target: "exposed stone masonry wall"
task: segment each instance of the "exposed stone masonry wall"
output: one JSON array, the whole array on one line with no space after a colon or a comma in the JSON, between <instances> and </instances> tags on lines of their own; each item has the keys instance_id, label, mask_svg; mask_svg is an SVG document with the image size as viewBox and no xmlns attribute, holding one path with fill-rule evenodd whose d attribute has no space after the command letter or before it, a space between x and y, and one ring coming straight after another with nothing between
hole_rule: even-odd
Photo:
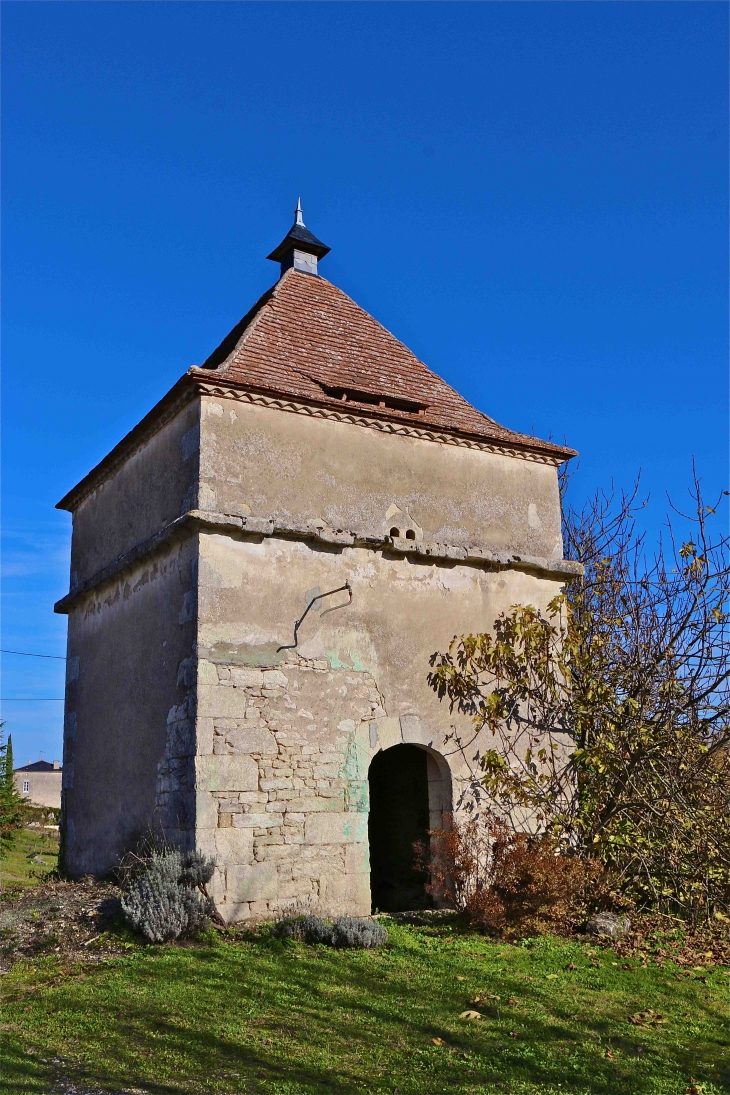
<instances>
[{"instance_id":1,"label":"exposed stone masonry wall","mask_svg":"<svg viewBox=\"0 0 730 1095\"><path fill-rule=\"evenodd\" d=\"M328 660L306 660L290 652L289 659L276 669L260 669L202 661L199 667L196 776L198 846L218 862L213 891L221 913L227 920L262 919L294 910L323 908L362 915L370 912L367 827L370 724L385 714L377 685L368 673L331 668Z\"/></svg>"}]
</instances>

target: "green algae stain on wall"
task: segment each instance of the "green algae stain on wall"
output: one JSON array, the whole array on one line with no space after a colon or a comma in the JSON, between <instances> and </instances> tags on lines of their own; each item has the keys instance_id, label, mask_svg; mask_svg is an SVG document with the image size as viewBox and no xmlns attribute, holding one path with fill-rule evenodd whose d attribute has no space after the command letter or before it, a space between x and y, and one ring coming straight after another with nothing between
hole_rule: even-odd
<instances>
[{"instance_id":1,"label":"green algae stain on wall","mask_svg":"<svg viewBox=\"0 0 730 1095\"><path fill-rule=\"evenodd\" d=\"M368 667L364 665L356 654L344 654L340 656L339 652L334 650L328 650L326 653L332 669L348 669L355 672L364 673L369 672Z\"/></svg>"}]
</instances>

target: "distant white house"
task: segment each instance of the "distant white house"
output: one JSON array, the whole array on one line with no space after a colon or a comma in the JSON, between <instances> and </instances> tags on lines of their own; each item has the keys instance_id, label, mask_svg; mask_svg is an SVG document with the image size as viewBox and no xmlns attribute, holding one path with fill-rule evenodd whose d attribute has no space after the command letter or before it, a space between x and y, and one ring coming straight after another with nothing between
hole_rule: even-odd
<instances>
[{"instance_id":1,"label":"distant white house","mask_svg":"<svg viewBox=\"0 0 730 1095\"><path fill-rule=\"evenodd\" d=\"M61 799L62 768L59 761L48 762L40 759L23 767L14 769L14 781L16 788L21 795L35 805L60 809Z\"/></svg>"}]
</instances>

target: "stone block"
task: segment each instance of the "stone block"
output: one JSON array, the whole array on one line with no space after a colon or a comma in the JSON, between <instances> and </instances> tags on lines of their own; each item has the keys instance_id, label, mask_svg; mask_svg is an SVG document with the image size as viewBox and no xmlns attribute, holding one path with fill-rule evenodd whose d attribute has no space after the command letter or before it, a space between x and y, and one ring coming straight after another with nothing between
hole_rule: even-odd
<instances>
[{"instance_id":1,"label":"stone block","mask_svg":"<svg viewBox=\"0 0 730 1095\"><path fill-rule=\"evenodd\" d=\"M301 798L292 799L289 803L282 803L283 810L294 810L298 814L306 814L324 812L334 812L342 810L342 805L338 803L337 798L329 798L311 797Z\"/></svg>"},{"instance_id":2,"label":"stone block","mask_svg":"<svg viewBox=\"0 0 730 1095\"><path fill-rule=\"evenodd\" d=\"M217 685L219 678L218 670L215 664L202 658L198 663L197 670L197 681L198 685Z\"/></svg>"},{"instance_id":3,"label":"stone block","mask_svg":"<svg viewBox=\"0 0 730 1095\"><path fill-rule=\"evenodd\" d=\"M308 892L303 886L301 880L297 881L285 882L280 882L278 889L278 898L280 902L287 901L296 901L298 898L307 896Z\"/></svg>"},{"instance_id":4,"label":"stone block","mask_svg":"<svg viewBox=\"0 0 730 1095\"><path fill-rule=\"evenodd\" d=\"M207 889L209 894L218 906L225 899L226 889L226 869L224 865L218 864L215 869L212 877L210 881L207 885Z\"/></svg>"},{"instance_id":5,"label":"stone block","mask_svg":"<svg viewBox=\"0 0 730 1095\"><path fill-rule=\"evenodd\" d=\"M428 729L418 715L409 714L400 717L400 723L403 743L419 744L429 746L433 746L433 735L429 733Z\"/></svg>"},{"instance_id":6,"label":"stone block","mask_svg":"<svg viewBox=\"0 0 730 1095\"><path fill-rule=\"evenodd\" d=\"M313 774L316 779L336 779L341 775L344 765L340 764L336 765L315 765L313 768Z\"/></svg>"},{"instance_id":7,"label":"stone block","mask_svg":"<svg viewBox=\"0 0 730 1095\"><path fill-rule=\"evenodd\" d=\"M336 871L328 871L320 880L320 914L326 916L347 915L357 917L368 916L371 912L371 896L369 874L346 874Z\"/></svg>"},{"instance_id":8,"label":"stone block","mask_svg":"<svg viewBox=\"0 0 730 1095\"><path fill-rule=\"evenodd\" d=\"M349 811L367 813L369 809L369 785L367 780L352 780L347 785L345 789L345 800Z\"/></svg>"},{"instance_id":9,"label":"stone block","mask_svg":"<svg viewBox=\"0 0 730 1095\"><path fill-rule=\"evenodd\" d=\"M250 668L231 666L230 671L230 678L235 686L242 687L260 688L263 683L263 674L261 670Z\"/></svg>"},{"instance_id":10,"label":"stone block","mask_svg":"<svg viewBox=\"0 0 730 1095\"><path fill-rule=\"evenodd\" d=\"M215 843L214 855L217 863L228 867L252 863L253 857L253 829L230 828L220 829L214 831Z\"/></svg>"},{"instance_id":11,"label":"stone block","mask_svg":"<svg viewBox=\"0 0 730 1095\"><path fill-rule=\"evenodd\" d=\"M263 686L270 689L277 687L287 688L289 682L287 677L279 670L265 670L263 673Z\"/></svg>"},{"instance_id":12,"label":"stone block","mask_svg":"<svg viewBox=\"0 0 730 1095\"><path fill-rule=\"evenodd\" d=\"M384 750L403 742L400 720L397 718L387 718L374 719L370 725L375 731L377 742L380 748Z\"/></svg>"},{"instance_id":13,"label":"stone block","mask_svg":"<svg viewBox=\"0 0 730 1095\"><path fill-rule=\"evenodd\" d=\"M250 918L250 906L247 902L235 903L227 901L218 905L218 910L226 924L231 924L246 920Z\"/></svg>"},{"instance_id":14,"label":"stone block","mask_svg":"<svg viewBox=\"0 0 730 1095\"><path fill-rule=\"evenodd\" d=\"M198 717L211 717L215 719L238 718L245 718L247 699L245 693L226 684L219 683L214 685L205 684L198 687L197 713Z\"/></svg>"},{"instance_id":15,"label":"stone block","mask_svg":"<svg viewBox=\"0 0 730 1095\"><path fill-rule=\"evenodd\" d=\"M358 813L316 813L306 819L305 826L305 839L308 844L343 844L367 841L367 815Z\"/></svg>"},{"instance_id":16,"label":"stone block","mask_svg":"<svg viewBox=\"0 0 730 1095\"><path fill-rule=\"evenodd\" d=\"M216 846L216 834L217 830L210 828L198 829L195 834L195 850L210 858L214 859L218 863L219 859Z\"/></svg>"},{"instance_id":17,"label":"stone block","mask_svg":"<svg viewBox=\"0 0 730 1095\"><path fill-rule=\"evenodd\" d=\"M273 899L277 896L277 872L274 864L263 863L259 864L232 866L227 869L227 899L233 903L257 901Z\"/></svg>"},{"instance_id":18,"label":"stone block","mask_svg":"<svg viewBox=\"0 0 730 1095\"><path fill-rule=\"evenodd\" d=\"M260 780L260 786L262 791L272 791L290 789L290 780L285 777L281 778L265 778Z\"/></svg>"},{"instance_id":19,"label":"stone block","mask_svg":"<svg viewBox=\"0 0 730 1095\"><path fill-rule=\"evenodd\" d=\"M196 757L196 790L214 792L235 792L258 790L258 764L248 755L212 755Z\"/></svg>"},{"instance_id":20,"label":"stone block","mask_svg":"<svg viewBox=\"0 0 730 1095\"><path fill-rule=\"evenodd\" d=\"M249 904L250 915L250 919L259 920L270 920L273 916L273 910L277 909L277 903L273 901L262 900L258 901L254 901Z\"/></svg>"},{"instance_id":21,"label":"stone block","mask_svg":"<svg viewBox=\"0 0 730 1095\"><path fill-rule=\"evenodd\" d=\"M247 531L254 532L265 535L271 535L273 531L274 525L272 520L268 518L257 516L247 516L244 519L244 526Z\"/></svg>"},{"instance_id":22,"label":"stone block","mask_svg":"<svg viewBox=\"0 0 730 1095\"><path fill-rule=\"evenodd\" d=\"M262 726L234 730L227 733L226 738L236 754L252 753L265 754L277 754L278 748L276 740L273 734Z\"/></svg>"},{"instance_id":23,"label":"stone block","mask_svg":"<svg viewBox=\"0 0 730 1095\"><path fill-rule=\"evenodd\" d=\"M197 718L195 721L195 752L200 755L206 755L211 753L213 748L214 726L213 719L209 718Z\"/></svg>"},{"instance_id":24,"label":"stone block","mask_svg":"<svg viewBox=\"0 0 730 1095\"><path fill-rule=\"evenodd\" d=\"M274 861L278 862L282 860L291 859L296 853L296 849L293 849L287 842L280 844L269 844L267 848L266 857L266 862Z\"/></svg>"},{"instance_id":25,"label":"stone block","mask_svg":"<svg viewBox=\"0 0 730 1095\"><path fill-rule=\"evenodd\" d=\"M198 790L195 796L195 825L196 829L216 828L218 820L218 805L212 794L205 790Z\"/></svg>"},{"instance_id":26,"label":"stone block","mask_svg":"<svg viewBox=\"0 0 730 1095\"><path fill-rule=\"evenodd\" d=\"M345 846L345 873L349 875L354 874L365 874L369 876L370 871L369 848L367 843L363 842Z\"/></svg>"},{"instance_id":27,"label":"stone block","mask_svg":"<svg viewBox=\"0 0 730 1095\"><path fill-rule=\"evenodd\" d=\"M248 828L253 829L280 826L282 823L282 814L258 814L246 813L232 815L232 822L233 828L242 829Z\"/></svg>"}]
</instances>

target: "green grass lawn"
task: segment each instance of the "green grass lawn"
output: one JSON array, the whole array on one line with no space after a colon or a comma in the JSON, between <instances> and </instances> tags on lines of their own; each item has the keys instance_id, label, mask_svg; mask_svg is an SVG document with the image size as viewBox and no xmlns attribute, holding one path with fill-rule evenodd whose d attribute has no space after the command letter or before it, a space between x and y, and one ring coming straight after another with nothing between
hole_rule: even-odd
<instances>
[{"instance_id":1,"label":"green grass lawn","mask_svg":"<svg viewBox=\"0 0 730 1095\"><path fill-rule=\"evenodd\" d=\"M586 944L546 939L511 947L441 926L415 927L389 923L390 946L378 952L337 951L269 939L213 942L186 948L131 945L126 956L76 966L54 956L18 964L4 978L3 1066L0 1092L64 1091L64 1081L114 1091L263 1093L297 1095L401 1092L405 1095L438 1095L442 1093L603 1093L607 1095L684 1094L691 1075L706 1095L727 1092L726 1025L728 976L717 968L681 975L673 964L641 966L608 950L594 951ZM480 1020L461 1019L459 1014L470 1007L482 1014ZM630 1017L653 1011L635 1026Z\"/></svg>"},{"instance_id":2,"label":"green grass lawn","mask_svg":"<svg viewBox=\"0 0 730 1095\"><path fill-rule=\"evenodd\" d=\"M17 831L14 844L7 857L0 864L0 884L3 890L17 886L28 886L41 881L52 871L57 868L59 843L58 832L50 829L36 828L31 829L26 827ZM35 856L40 857L41 863L34 860Z\"/></svg>"}]
</instances>

